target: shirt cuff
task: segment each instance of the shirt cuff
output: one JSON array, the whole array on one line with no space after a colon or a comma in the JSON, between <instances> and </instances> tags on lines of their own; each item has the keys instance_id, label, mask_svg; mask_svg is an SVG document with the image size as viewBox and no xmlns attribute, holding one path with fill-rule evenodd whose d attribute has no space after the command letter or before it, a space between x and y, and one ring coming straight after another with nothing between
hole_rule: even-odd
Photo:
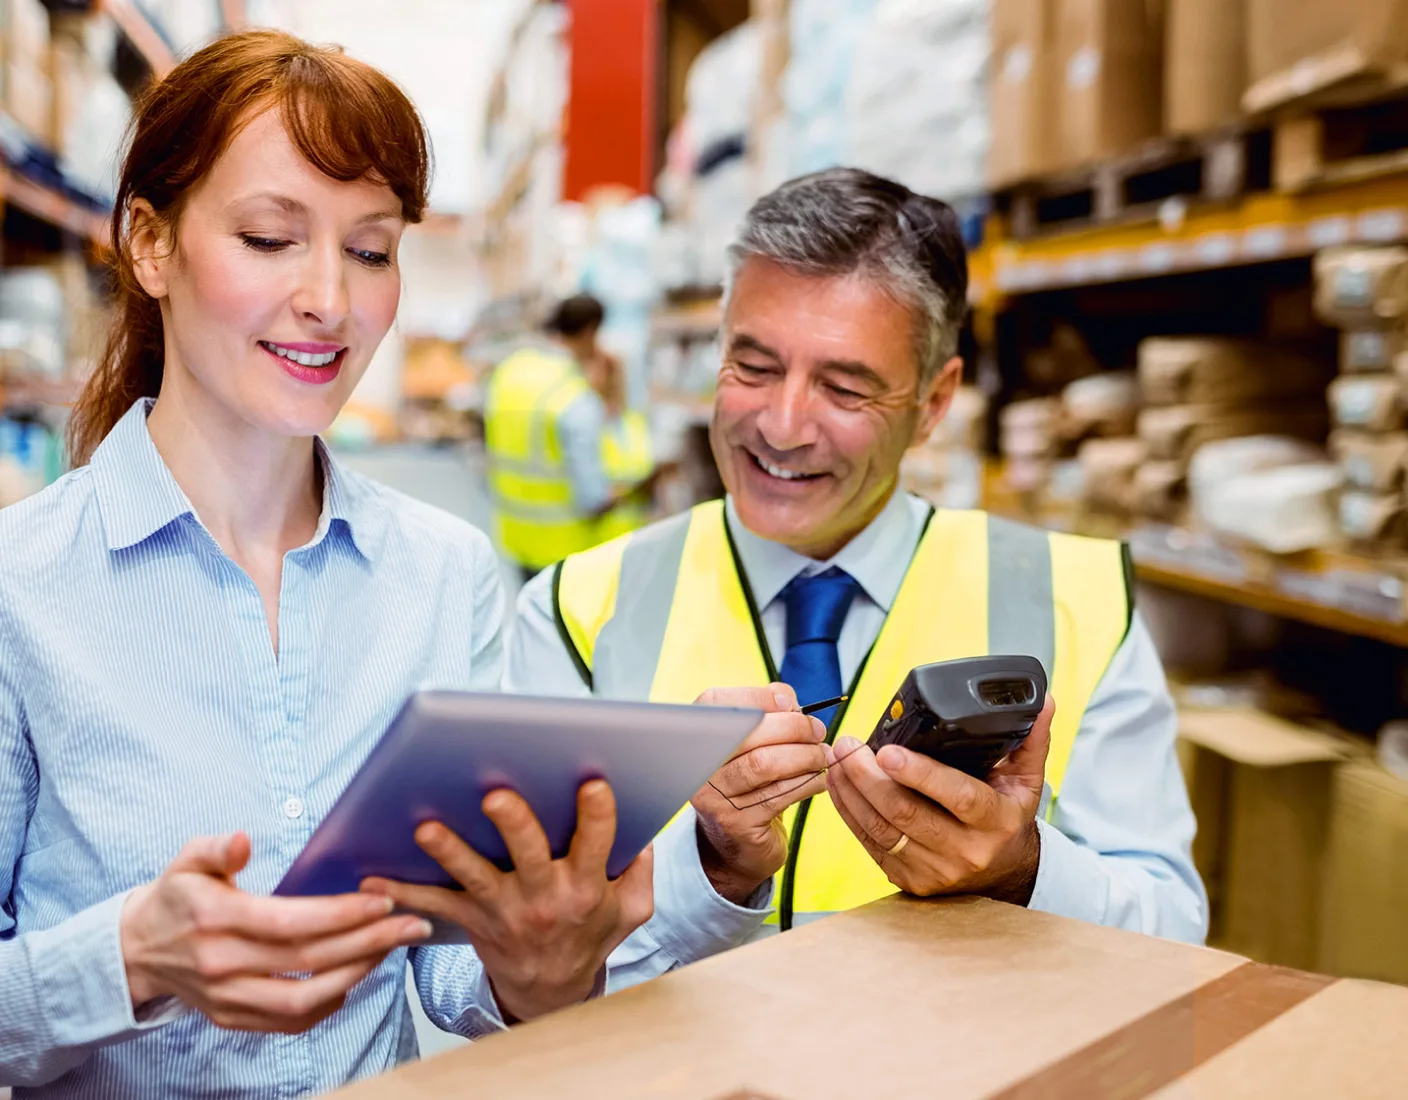
<instances>
[{"instance_id":1,"label":"shirt cuff","mask_svg":"<svg viewBox=\"0 0 1408 1100\"><path fill-rule=\"evenodd\" d=\"M1096 853L1080 846L1059 830L1039 817L1036 822L1040 841L1040 855L1035 885L1027 908L1097 924L1104 923L1110 881Z\"/></svg>"},{"instance_id":2,"label":"shirt cuff","mask_svg":"<svg viewBox=\"0 0 1408 1100\"><path fill-rule=\"evenodd\" d=\"M452 1032L468 1039L477 1039L509 1029L497 1002L486 970L480 962L477 976L470 989L471 1004L455 1021ZM603 997L607 988L607 966L603 965L598 972L591 990L586 997L587 1001Z\"/></svg>"},{"instance_id":3,"label":"shirt cuff","mask_svg":"<svg viewBox=\"0 0 1408 1100\"><path fill-rule=\"evenodd\" d=\"M130 889L77 914L53 928L26 933L23 939L42 995L56 1046L86 1046L120 1041L157 1028L191 1011L175 997L161 997L134 1010L121 945L120 920Z\"/></svg>"},{"instance_id":4,"label":"shirt cuff","mask_svg":"<svg viewBox=\"0 0 1408 1100\"><path fill-rule=\"evenodd\" d=\"M697 817L692 807L687 807L655 841L655 915L646 926L659 946L680 964L688 964L738 946L760 928L770 913L773 886L771 878L740 906L719 895L702 867L697 838Z\"/></svg>"}]
</instances>

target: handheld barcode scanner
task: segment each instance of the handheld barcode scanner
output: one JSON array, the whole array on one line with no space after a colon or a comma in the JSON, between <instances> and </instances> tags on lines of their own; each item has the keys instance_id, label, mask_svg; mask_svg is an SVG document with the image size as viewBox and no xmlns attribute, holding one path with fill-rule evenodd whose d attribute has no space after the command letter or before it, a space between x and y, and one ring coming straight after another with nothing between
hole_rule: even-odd
<instances>
[{"instance_id":1,"label":"handheld barcode scanner","mask_svg":"<svg viewBox=\"0 0 1408 1100\"><path fill-rule=\"evenodd\" d=\"M874 751L890 743L907 748L980 779L985 779L992 768L1024 742L1043 707L1047 691L1046 675L1040 662L1031 656L982 656L929 664L913 668L867 742Z\"/></svg>"}]
</instances>

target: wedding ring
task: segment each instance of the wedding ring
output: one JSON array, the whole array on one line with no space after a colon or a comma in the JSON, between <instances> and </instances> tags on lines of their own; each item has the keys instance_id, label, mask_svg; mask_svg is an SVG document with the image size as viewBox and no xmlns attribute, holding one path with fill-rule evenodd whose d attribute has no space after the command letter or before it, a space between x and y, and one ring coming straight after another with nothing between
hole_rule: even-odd
<instances>
[{"instance_id":1,"label":"wedding ring","mask_svg":"<svg viewBox=\"0 0 1408 1100\"><path fill-rule=\"evenodd\" d=\"M893 857L898 857L904 850L908 844L910 839L907 834L902 833L899 840L889 849L887 854Z\"/></svg>"}]
</instances>

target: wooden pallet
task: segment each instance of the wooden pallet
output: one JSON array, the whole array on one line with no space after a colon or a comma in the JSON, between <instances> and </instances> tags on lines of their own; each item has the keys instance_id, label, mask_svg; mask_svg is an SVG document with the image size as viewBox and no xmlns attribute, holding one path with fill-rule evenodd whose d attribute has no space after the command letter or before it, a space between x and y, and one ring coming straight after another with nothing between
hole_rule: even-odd
<instances>
[{"instance_id":1,"label":"wooden pallet","mask_svg":"<svg viewBox=\"0 0 1408 1100\"><path fill-rule=\"evenodd\" d=\"M1297 193L1408 172L1408 81L1390 87L1378 86L1369 100L1349 103L1304 103L1287 110L1273 125L1272 181L1278 191Z\"/></svg>"},{"instance_id":2,"label":"wooden pallet","mask_svg":"<svg viewBox=\"0 0 1408 1100\"><path fill-rule=\"evenodd\" d=\"M997 210L1008 213L1009 234L1016 240L1028 240L1049 234L1122 223L1158 219L1170 200L1225 204L1266 183L1270 173L1270 137L1266 131L1237 128L1199 137L1154 139L1133 154L1007 188L995 196Z\"/></svg>"}]
</instances>

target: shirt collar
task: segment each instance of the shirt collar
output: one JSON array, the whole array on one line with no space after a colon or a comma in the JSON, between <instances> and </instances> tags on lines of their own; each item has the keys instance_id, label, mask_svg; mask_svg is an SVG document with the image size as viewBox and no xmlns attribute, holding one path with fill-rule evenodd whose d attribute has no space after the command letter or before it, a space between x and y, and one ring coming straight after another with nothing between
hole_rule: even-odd
<instances>
[{"instance_id":1,"label":"shirt collar","mask_svg":"<svg viewBox=\"0 0 1408 1100\"><path fill-rule=\"evenodd\" d=\"M166 465L150 435L146 419L154 403L152 398L140 398L94 451L90 464L109 549L116 552L139 544L186 515L195 518L194 508ZM324 502L317 530L309 545L317 545L334 529L344 530L361 556L371 561L383 542L387 523L385 506L374 483L353 476L336 461L320 439L315 440L315 451L324 471Z\"/></svg>"},{"instance_id":2,"label":"shirt collar","mask_svg":"<svg viewBox=\"0 0 1408 1100\"><path fill-rule=\"evenodd\" d=\"M836 566L844 570L859 583L870 599L888 614L922 534L922 523L907 493L897 490L873 521L832 558L822 563L806 557L780 544L762 538L744 527L730 497L726 502L726 518L745 574L759 611L766 609L798 574L821 572Z\"/></svg>"}]
</instances>

